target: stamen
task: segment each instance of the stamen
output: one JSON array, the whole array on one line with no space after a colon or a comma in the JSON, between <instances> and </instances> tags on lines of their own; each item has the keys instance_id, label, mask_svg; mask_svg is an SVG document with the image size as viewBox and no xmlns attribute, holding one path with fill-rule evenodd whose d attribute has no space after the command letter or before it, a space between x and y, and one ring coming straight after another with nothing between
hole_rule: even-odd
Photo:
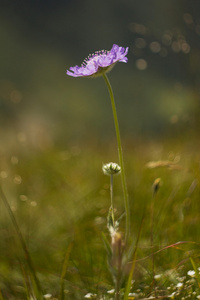
<instances>
[{"instance_id":1,"label":"stamen","mask_svg":"<svg viewBox=\"0 0 200 300\"><path fill-rule=\"evenodd\" d=\"M89 54L87 58L84 59L81 65L81 67L86 67L88 62L93 58L99 56L106 55L111 51L105 50L99 50L101 51L96 51L92 54Z\"/></svg>"}]
</instances>

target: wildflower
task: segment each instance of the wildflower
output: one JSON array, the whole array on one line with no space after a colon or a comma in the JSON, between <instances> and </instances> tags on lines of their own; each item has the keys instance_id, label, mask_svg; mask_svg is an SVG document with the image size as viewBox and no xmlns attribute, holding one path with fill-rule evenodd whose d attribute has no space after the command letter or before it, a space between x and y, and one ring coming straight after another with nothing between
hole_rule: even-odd
<instances>
[{"instance_id":1,"label":"wildflower","mask_svg":"<svg viewBox=\"0 0 200 300\"><path fill-rule=\"evenodd\" d=\"M66 74L73 77L95 77L107 72L110 71L117 62L125 62L125 63L129 60L126 56L128 52L128 46L127 48L121 47L115 44L114 43L110 51L106 51L104 50L98 51L93 54L88 56L83 62L80 67L77 65L73 67L70 67Z\"/></svg>"},{"instance_id":2,"label":"wildflower","mask_svg":"<svg viewBox=\"0 0 200 300\"><path fill-rule=\"evenodd\" d=\"M154 279L157 280L161 279L162 275L160 274L158 274L154 276Z\"/></svg>"},{"instance_id":3,"label":"wildflower","mask_svg":"<svg viewBox=\"0 0 200 300\"><path fill-rule=\"evenodd\" d=\"M183 287L183 283L179 282L179 283L175 286L179 289Z\"/></svg>"},{"instance_id":4,"label":"wildflower","mask_svg":"<svg viewBox=\"0 0 200 300\"><path fill-rule=\"evenodd\" d=\"M45 296L44 294L44 299L52 299L52 295L50 294L46 294Z\"/></svg>"},{"instance_id":5,"label":"wildflower","mask_svg":"<svg viewBox=\"0 0 200 300\"><path fill-rule=\"evenodd\" d=\"M169 298L174 299L176 294L176 292L173 292L172 294L167 297Z\"/></svg>"},{"instance_id":6,"label":"wildflower","mask_svg":"<svg viewBox=\"0 0 200 300\"><path fill-rule=\"evenodd\" d=\"M111 162L109 163L108 163L104 165L103 165L102 169L104 174L109 176L112 175L119 174L121 171L121 169L119 165L115 163Z\"/></svg>"},{"instance_id":7,"label":"wildflower","mask_svg":"<svg viewBox=\"0 0 200 300\"><path fill-rule=\"evenodd\" d=\"M91 299L96 299L97 294L96 296L96 294L88 293L84 296L84 298Z\"/></svg>"},{"instance_id":8,"label":"wildflower","mask_svg":"<svg viewBox=\"0 0 200 300\"><path fill-rule=\"evenodd\" d=\"M112 296L115 292L115 289L112 289L107 291L108 294L112 294Z\"/></svg>"},{"instance_id":9,"label":"wildflower","mask_svg":"<svg viewBox=\"0 0 200 300\"><path fill-rule=\"evenodd\" d=\"M189 276L194 277L195 277L195 271L193 270L189 270L187 273Z\"/></svg>"}]
</instances>

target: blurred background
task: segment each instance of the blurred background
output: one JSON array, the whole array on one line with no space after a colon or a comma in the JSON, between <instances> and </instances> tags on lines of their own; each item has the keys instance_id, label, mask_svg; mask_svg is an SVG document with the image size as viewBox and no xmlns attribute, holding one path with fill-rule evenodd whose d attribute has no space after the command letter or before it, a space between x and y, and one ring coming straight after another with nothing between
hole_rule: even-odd
<instances>
[{"instance_id":1,"label":"blurred background","mask_svg":"<svg viewBox=\"0 0 200 300\"><path fill-rule=\"evenodd\" d=\"M184 135L194 133L198 127L200 80L200 0L170 0L166 1L154 0L104 0L97 2L89 0L80 1L45 1L33 0L35 1L1 1L0 18L0 38L1 42L0 53L0 125L1 141L5 140L12 145L14 140L28 140L33 147L44 148L54 145L65 145L70 142L92 141L97 143L113 136L114 131L110 101L107 89L102 78L93 80L69 77L65 73L69 66L80 65L85 57L97 50L110 50L114 43L129 48L128 59L128 64L119 63L109 75L115 96L121 130L122 134L131 139L161 137L165 135Z\"/></svg>"},{"instance_id":2,"label":"blurred background","mask_svg":"<svg viewBox=\"0 0 200 300\"><path fill-rule=\"evenodd\" d=\"M109 207L109 178L104 176L101 170L102 164L111 161L118 161L114 126L110 101L106 85L101 77L95 79L75 78L66 75L66 70L75 65L80 65L89 54L101 49L110 50L114 43L129 48L128 64L118 63L108 75L114 91L122 139L130 199L131 225L135 238L141 225L144 206L147 211L141 243L150 245L150 232L149 223L151 213L152 185L156 178L161 178L163 183L159 200L156 209L157 213L155 238L159 245L166 245L182 240L199 240L199 144L200 50L200 0L103 0L99 1L85 0L37 0L31 1L1 0L0 6L0 177L6 196L29 248L45 291L58 296L61 268L66 250L72 239L74 244L67 275L67 289L73 294L70 299L82 299L87 292L93 291L96 282L102 281L112 287L112 279L108 273L106 265L106 256L100 231L106 232L106 220ZM24 284L21 265L25 265L21 247L16 248L16 234L2 201L0 201L0 255L1 259L0 268L1 278L0 289L7 299L23 299L19 294L19 290ZM120 179L118 175L115 186L115 204L118 217L124 212ZM184 258L173 253L158 261L158 266L165 264L164 268L173 268ZM145 168L147 162L163 160L165 168ZM148 256L144 249L140 257Z\"/></svg>"}]
</instances>

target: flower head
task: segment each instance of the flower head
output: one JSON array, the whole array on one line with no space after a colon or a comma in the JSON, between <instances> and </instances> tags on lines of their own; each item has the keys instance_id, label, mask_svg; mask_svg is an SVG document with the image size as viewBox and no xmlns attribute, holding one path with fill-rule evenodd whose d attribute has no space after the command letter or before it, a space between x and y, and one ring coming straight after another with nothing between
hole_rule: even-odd
<instances>
[{"instance_id":1,"label":"flower head","mask_svg":"<svg viewBox=\"0 0 200 300\"><path fill-rule=\"evenodd\" d=\"M110 51L106 51L104 50L95 52L94 54L88 56L83 62L80 67L77 65L73 67L70 67L66 74L73 77L95 77L107 72L110 71L117 62L125 62L125 63L129 60L126 56L128 52L128 46L127 48L121 47L115 44L114 43Z\"/></svg>"},{"instance_id":2,"label":"flower head","mask_svg":"<svg viewBox=\"0 0 200 300\"><path fill-rule=\"evenodd\" d=\"M104 174L109 176L112 175L119 174L121 172L121 168L118 164L111 162L110 163L104 164L102 168Z\"/></svg>"},{"instance_id":3,"label":"flower head","mask_svg":"<svg viewBox=\"0 0 200 300\"><path fill-rule=\"evenodd\" d=\"M186 273L191 277L195 277L195 271L194 270L190 270Z\"/></svg>"},{"instance_id":4,"label":"flower head","mask_svg":"<svg viewBox=\"0 0 200 300\"><path fill-rule=\"evenodd\" d=\"M88 293L83 297L85 298L92 299L96 299L97 294L96 296L96 294Z\"/></svg>"}]
</instances>

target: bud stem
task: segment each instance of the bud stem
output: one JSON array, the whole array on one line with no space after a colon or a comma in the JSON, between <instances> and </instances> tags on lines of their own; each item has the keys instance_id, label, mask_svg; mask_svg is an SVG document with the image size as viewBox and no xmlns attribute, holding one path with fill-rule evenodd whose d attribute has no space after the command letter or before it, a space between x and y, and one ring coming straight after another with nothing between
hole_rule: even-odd
<instances>
[{"instance_id":1,"label":"bud stem","mask_svg":"<svg viewBox=\"0 0 200 300\"><path fill-rule=\"evenodd\" d=\"M114 213L113 198L113 174L111 174L110 177L110 191L111 205L112 214L113 224L115 224L114 217Z\"/></svg>"}]
</instances>

